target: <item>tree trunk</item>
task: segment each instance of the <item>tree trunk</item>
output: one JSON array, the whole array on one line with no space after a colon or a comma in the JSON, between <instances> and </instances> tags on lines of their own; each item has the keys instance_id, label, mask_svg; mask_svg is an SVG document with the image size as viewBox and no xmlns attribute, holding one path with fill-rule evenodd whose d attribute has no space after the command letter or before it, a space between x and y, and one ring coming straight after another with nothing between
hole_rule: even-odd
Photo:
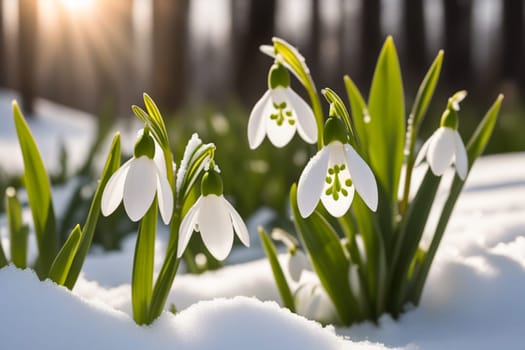
<instances>
[{"instance_id":1,"label":"tree trunk","mask_svg":"<svg viewBox=\"0 0 525 350\"><path fill-rule=\"evenodd\" d=\"M311 24L309 48L308 53L306 57L309 69L314 77L321 77L321 40L322 28L320 10L320 0L311 0Z\"/></svg>"},{"instance_id":2,"label":"tree trunk","mask_svg":"<svg viewBox=\"0 0 525 350\"><path fill-rule=\"evenodd\" d=\"M381 16L381 0L362 0L362 26L360 43L361 41L361 67L362 67L360 79L366 87L369 85L371 80L373 71L379 54L382 36L380 24Z\"/></svg>"},{"instance_id":3,"label":"tree trunk","mask_svg":"<svg viewBox=\"0 0 525 350\"><path fill-rule=\"evenodd\" d=\"M4 1L0 0L0 86L5 87L7 84L6 70L7 60L8 62L6 47L6 40L4 31L3 27L4 25L3 15L4 16L3 6L3 2Z\"/></svg>"},{"instance_id":4,"label":"tree trunk","mask_svg":"<svg viewBox=\"0 0 525 350\"><path fill-rule=\"evenodd\" d=\"M504 78L514 80L520 83L521 87L525 89L525 70L523 66L525 59L525 52L524 43L525 39L524 16L524 2L521 0L503 0L503 22L502 26L503 32L502 45L503 57L502 61L503 65L503 72Z\"/></svg>"},{"instance_id":5,"label":"tree trunk","mask_svg":"<svg viewBox=\"0 0 525 350\"><path fill-rule=\"evenodd\" d=\"M185 63L186 44L188 28L187 24L189 0L153 0L153 92L152 97L161 108L165 108L173 111L181 105L185 97L186 82L185 69L186 61Z\"/></svg>"},{"instance_id":6,"label":"tree trunk","mask_svg":"<svg viewBox=\"0 0 525 350\"><path fill-rule=\"evenodd\" d=\"M445 54L447 58L444 68L444 74L449 83L458 88L469 88L471 73L471 44L472 0L444 0Z\"/></svg>"},{"instance_id":7,"label":"tree trunk","mask_svg":"<svg viewBox=\"0 0 525 350\"><path fill-rule=\"evenodd\" d=\"M38 18L38 4L37 0L19 0L18 55L18 87L21 97L21 107L25 114L29 117L34 114L34 101L36 93L36 71L35 67L36 61L36 53Z\"/></svg>"},{"instance_id":8,"label":"tree trunk","mask_svg":"<svg viewBox=\"0 0 525 350\"><path fill-rule=\"evenodd\" d=\"M253 105L257 98L261 96L265 89L265 83L267 80L267 75L271 62L269 58L264 56L259 50L260 44L271 44L271 39L274 34L276 2L275 0L268 0L264 1L256 0L251 0L248 15L248 20L245 34L237 37L236 54L237 62L236 67L234 84L236 92L244 104L249 105Z\"/></svg>"},{"instance_id":9,"label":"tree trunk","mask_svg":"<svg viewBox=\"0 0 525 350\"><path fill-rule=\"evenodd\" d=\"M423 0L404 0L403 17L403 27L405 40L404 51L403 55L406 61L410 80L414 81L423 76L426 66L425 28L424 23Z\"/></svg>"}]
</instances>

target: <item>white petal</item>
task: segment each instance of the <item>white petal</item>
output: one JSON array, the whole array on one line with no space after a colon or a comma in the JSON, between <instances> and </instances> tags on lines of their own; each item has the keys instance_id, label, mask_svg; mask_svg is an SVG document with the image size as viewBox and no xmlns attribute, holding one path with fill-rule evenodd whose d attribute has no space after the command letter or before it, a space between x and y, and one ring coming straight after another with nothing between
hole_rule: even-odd
<instances>
[{"instance_id":1,"label":"white petal","mask_svg":"<svg viewBox=\"0 0 525 350\"><path fill-rule=\"evenodd\" d=\"M167 225L171 218L173 210L173 193L170 185L164 173L157 173L157 197L160 211L163 222Z\"/></svg>"},{"instance_id":2,"label":"white petal","mask_svg":"<svg viewBox=\"0 0 525 350\"><path fill-rule=\"evenodd\" d=\"M456 130L454 134L455 142L455 164L458 175L463 180L466 178L468 170L468 160L466 150L463 142L459 134Z\"/></svg>"},{"instance_id":3,"label":"white petal","mask_svg":"<svg viewBox=\"0 0 525 350\"><path fill-rule=\"evenodd\" d=\"M348 211L353 199L355 190L353 185L347 186L346 182L351 179L350 173L347 165L347 161L345 157L343 145L339 141L333 142L325 147L329 149L330 155L327 172L325 174L326 178L331 178L333 182L329 183L325 181L323 190L321 196L322 203L330 214L335 217L341 217ZM328 172L336 166L340 167L344 166L344 170L340 170L337 175L330 175ZM333 194L335 181L338 181L342 189ZM326 194L329 189L333 193Z\"/></svg>"},{"instance_id":4,"label":"white petal","mask_svg":"<svg viewBox=\"0 0 525 350\"><path fill-rule=\"evenodd\" d=\"M312 144L317 142L317 126L314 114L310 106L296 93L289 87L286 91L288 99L294 110L294 112L297 122L297 130L302 139L306 142Z\"/></svg>"},{"instance_id":5,"label":"white petal","mask_svg":"<svg viewBox=\"0 0 525 350\"><path fill-rule=\"evenodd\" d=\"M275 58L276 54L275 55L275 50L273 45L260 45L259 48L260 51L270 57Z\"/></svg>"},{"instance_id":6,"label":"white petal","mask_svg":"<svg viewBox=\"0 0 525 350\"><path fill-rule=\"evenodd\" d=\"M201 201L203 197L201 195L198 199L188 211L184 217L180 226L179 231L177 257L180 258L184 252L195 229L195 225L197 224L198 215Z\"/></svg>"},{"instance_id":7,"label":"white petal","mask_svg":"<svg viewBox=\"0 0 525 350\"><path fill-rule=\"evenodd\" d=\"M114 212L119 205L122 200L123 196L124 186L126 178L132 158L125 163L116 171L112 175L106 185L104 189L101 201L101 211L104 216L107 216Z\"/></svg>"},{"instance_id":8,"label":"white petal","mask_svg":"<svg viewBox=\"0 0 525 350\"><path fill-rule=\"evenodd\" d=\"M155 196L157 185L157 168L153 160L145 156L141 156L141 157L133 159L129 167L128 173L126 177L124 188L123 199L125 210L132 221L139 221L150 207Z\"/></svg>"},{"instance_id":9,"label":"white petal","mask_svg":"<svg viewBox=\"0 0 525 350\"><path fill-rule=\"evenodd\" d=\"M265 127L265 118L269 117L268 113L266 112L271 104L270 94L270 90L268 90L255 105L251 111L248 123L248 139L250 148L253 149L257 148L262 142L264 138L266 130Z\"/></svg>"},{"instance_id":10,"label":"white petal","mask_svg":"<svg viewBox=\"0 0 525 350\"><path fill-rule=\"evenodd\" d=\"M289 256L288 263L288 272L293 281L299 282L300 278L302 274L303 270L307 270L311 269L307 258L305 254L300 250L296 250L295 254Z\"/></svg>"},{"instance_id":11,"label":"white petal","mask_svg":"<svg viewBox=\"0 0 525 350\"><path fill-rule=\"evenodd\" d=\"M161 172L165 177L167 173L165 160L164 155L160 146L156 141L154 141L155 147L154 161L160 172Z\"/></svg>"},{"instance_id":12,"label":"white petal","mask_svg":"<svg viewBox=\"0 0 525 350\"><path fill-rule=\"evenodd\" d=\"M345 144L344 147L348 167L353 184L356 190L367 205L372 211L376 211L378 203L378 193L377 184L373 173L369 166L349 144Z\"/></svg>"},{"instance_id":13,"label":"white petal","mask_svg":"<svg viewBox=\"0 0 525 350\"><path fill-rule=\"evenodd\" d=\"M430 138L426 140L422 146L417 156L415 161L414 166L418 166L423 160L425 158L428 151L428 148L431 138Z\"/></svg>"},{"instance_id":14,"label":"white petal","mask_svg":"<svg viewBox=\"0 0 525 350\"><path fill-rule=\"evenodd\" d=\"M441 127L432 135L427 154L427 160L434 174L438 176L442 175L451 163L453 159L455 148L454 130L447 127Z\"/></svg>"},{"instance_id":15,"label":"white petal","mask_svg":"<svg viewBox=\"0 0 525 350\"><path fill-rule=\"evenodd\" d=\"M277 121L270 118L270 114L275 113L280 113L272 106L272 110L265 118L266 127L268 139L274 146L279 148L283 147L289 143L293 137L297 128L297 122L294 116L290 102L286 93L287 89L280 87L271 90L271 102L278 104L285 102L287 103L286 111L292 111L292 118L287 118L278 125Z\"/></svg>"},{"instance_id":16,"label":"white petal","mask_svg":"<svg viewBox=\"0 0 525 350\"><path fill-rule=\"evenodd\" d=\"M250 246L250 238L247 227L239 214L235 209L225 198L221 196L223 200L224 205L228 208L233 226L236 233L239 238L244 245L248 247Z\"/></svg>"},{"instance_id":17,"label":"white petal","mask_svg":"<svg viewBox=\"0 0 525 350\"><path fill-rule=\"evenodd\" d=\"M220 197L215 195L209 195L202 198L199 213L198 223L201 236L204 243L211 254L218 260L224 260L230 252L233 242L233 229L228 208L224 204Z\"/></svg>"},{"instance_id":18,"label":"white petal","mask_svg":"<svg viewBox=\"0 0 525 350\"><path fill-rule=\"evenodd\" d=\"M312 157L305 167L299 179L297 191L297 199L299 211L302 217L305 218L311 215L318 203L325 183L325 176L328 168L329 154L328 149L325 147Z\"/></svg>"}]
</instances>

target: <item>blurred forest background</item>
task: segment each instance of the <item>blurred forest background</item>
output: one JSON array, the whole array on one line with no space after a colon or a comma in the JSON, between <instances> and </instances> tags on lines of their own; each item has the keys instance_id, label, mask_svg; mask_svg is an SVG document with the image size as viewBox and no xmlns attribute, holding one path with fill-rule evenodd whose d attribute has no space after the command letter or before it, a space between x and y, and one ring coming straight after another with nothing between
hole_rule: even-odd
<instances>
[{"instance_id":1,"label":"blurred forest background","mask_svg":"<svg viewBox=\"0 0 525 350\"><path fill-rule=\"evenodd\" d=\"M525 126L523 111L525 83L525 2L521 0L62 0L0 0L0 86L20 90L24 112L31 114L35 95L97 114L111 106L111 115L122 117L130 116L129 105L141 102L141 93L147 90L165 112L183 111L191 107L207 105L218 111L235 102L247 119L249 110L266 88L266 75L272 60L258 52L259 44L270 43L273 35L281 36L298 47L305 56L319 89L328 86L343 94L342 75L349 74L366 96L379 50L386 35L393 35L400 57L408 104L413 99L420 81L433 58L442 47L446 52L438 93L444 98L461 89L467 89L470 93L468 102L484 110L500 91L506 95L507 115L500 123L501 133L513 133ZM491 151L509 151L521 149L524 144L520 137L504 138ZM436 113L444 107L444 102L436 107Z\"/></svg>"},{"instance_id":2,"label":"blurred forest background","mask_svg":"<svg viewBox=\"0 0 525 350\"><path fill-rule=\"evenodd\" d=\"M0 0L0 87L18 90L25 115L31 117L38 96L98 115L99 135L90 153L95 155L104 139L104 125L116 121L128 125L132 117L130 104L142 105L142 92L148 92L158 104L166 119L176 159L182 156L187 138L197 130L204 142L215 142L218 146L215 158L226 180L224 189L243 217L250 217L262 207L275 209L281 227L290 227L287 211L289 185L296 181L310 154L315 150L295 138L285 149L277 150L266 142L255 151L249 150L245 134L250 110L267 88L267 76L272 60L258 51L259 44L270 44L273 36L282 37L297 47L304 54L318 88L330 87L344 97L343 74L350 74L366 98L380 48L387 35L393 35L400 59L408 111L426 70L440 49L446 50L442 75L420 135L424 139L437 128L448 97L458 90L466 89L470 94L461 106L460 132L467 140L499 92L506 94L502 112L486 153L525 151L525 1L519 0ZM94 188L100 173L93 169L91 155L79 174L80 178L61 224L64 240L73 224L85 216L90 203L86 188ZM95 241L110 249L118 248L121 237L132 231L129 221L113 217L103 218L95 234ZM8 186L20 187L20 177L8 178L0 168L0 194ZM63 170L51 177L54 184L67 182L67 150L63 150ZM291 82L299 93L305 93L296 81Z\"/></svg>"}]
</instances>

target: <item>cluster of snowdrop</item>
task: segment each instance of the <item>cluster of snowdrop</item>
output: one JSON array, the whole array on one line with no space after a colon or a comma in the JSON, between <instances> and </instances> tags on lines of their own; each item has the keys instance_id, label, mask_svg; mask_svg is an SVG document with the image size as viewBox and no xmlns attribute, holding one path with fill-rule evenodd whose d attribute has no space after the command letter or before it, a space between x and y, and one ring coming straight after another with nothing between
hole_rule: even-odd
<instances>
[{"instance_id":1,"label":"cluster of snowdrop","mask_svg":"<svg viewBox=\"0 0 525 350\"><path fill-rule=\"evenodd\" d=\"M287 269L281 267L274 242L262 227L259 233L284 305L291 310L322 322L349 324L363 319L377 320L385 311L397 317L408 303L418 304L429 270L455 204L473 163L481 154L492 132L502 100L501 95L489 110L465 147L458 130L459 104L467 94L462 90L449 99L437 130L423 145L416 159L415 151L418 132L435 89L441 68L443 53L439 53L425 76L406 121L402 80L393 40L388 37L380 54L367 103L349 76L344 78L350 110L338 94L328 88L321 91L328 104L328 113L324 114L321 100L304 58L297 49L281 39L274 38L273 45L260 48L274 60L268 75L268 89L249 114L247 135L250 148L255 149L263 143L265 136L277 148L285 147L296 133L308 144L317 144L317 151L311 158L290 191L290 203L296 234L276 230L273 238L284 243L288 252ZM35 142L18 106L14 103L14 117L25 166L25 183L32 212L39 256L34 267L41 279L49 278L71 289L75 284L90 246L99 215L112 215L122 202L129 219L139 223L131 283L133 318L139 324L150 324L162 313L182 258L191 263L195 258L188 247L193 233L198 232L207 251L217 260L224 260L231 252L235 234L246 247L250 244L248 229L238 213L224 196L221 172L214 159L215 144L204 144L196 134L192 135L177 168L171 148L164 120L152 99L144 93L145 110L137 106L131 108L145 126L138 132L132 158L120 165L120 136L115 135L85 223L74 228L64 245L59 248L49 179ZM26 267L28 226L22 223L20 202L11 188L7 195L7 212L11 242L11 260L17 267ZM457 172L435 227L425 227L443 174L453 163ZM165 257L158 274L154 279L155 241L159 212L163 223L169 226L170 235ZM429 165L419 187L411 190L412 169L426 160ZM297 78L309 97L309 104L292 90L290 73ZM428 248L418 246L425 228L433 234ZM0 268L9 263L0 243Z\"/></svg>"},{"instance_id":2,"label":"cluster of snowdrop","mask_svg":"<svg viewBox=\"0 0 525 350\"><path fill-rule=\"evenodd\" d=\"M275 147L282 148L297 134L308 144L317 143L318 150L307 163L296 184L291 186L290 201L298 240L286 232L274 229L272 237L287 246L289 258L285 269L280 265L274 244L264 229L259 230L284 305L293 311L323 322L337 322L346 324L365 319L376 320L385 311L396 317L403 311L406 304L419 302L427 274L455 203L474 160L480 155L492 131L502 98L497 99L466 148L458 131L459 104L467 94L462 90L450 98L441 118L440 128L423 144L416 159L414 155L418 131L434 91L440 72L443 54L439 53L422 82L407 121L405 117L403 88L396 51L391 38L387 39L378 60L367 103L348 75L344 78L351 114L338 94L328 88L322 90L330 111L325 117L318 93L305 60L298 50L280 38L273 38L273 45L262 45L261 51L275 60L268 73L268 89L252 109L248 124L248 141L252 149L258 148L266 136ZM419 244L442 176L452 164L459 175L454 181L434 233L430 247L424 250ZM415 196L410 196L412 169L426 160L429 166ZM310 99L310 105L291 89L290 72L305 89Z\"/></svg>"}]
</instances>

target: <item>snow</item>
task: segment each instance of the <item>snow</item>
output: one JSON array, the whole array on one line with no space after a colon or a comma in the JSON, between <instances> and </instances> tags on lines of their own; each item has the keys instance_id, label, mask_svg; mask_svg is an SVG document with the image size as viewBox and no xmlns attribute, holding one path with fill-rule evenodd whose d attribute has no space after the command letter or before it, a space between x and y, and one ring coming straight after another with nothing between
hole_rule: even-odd
<instances>
[{"instance_id":1,"label":"snow","mask_svg":"<svg viewBox=\"0 0 525 350\"><path fill-rule=\"evenodd\" d=\"M181 349L285 349L317 350L322 349L344 349L351 345L353 349L385 349L381 346L364 343L352 343L336 335L332 327L323 328L319 324L296 315L272 302L262 302L254 298L240 297L199 302L176 315L166 312L151 326L138 327L127 314L108 307L104 304L79 297L49 281L40 282L32 271L8 267L0 270L0 326L0 348L5 349L95 349L99 350L112 349Z\"/></svg>"},{"instance_id":2,"label":"snow","mask_svg":"<svg viewBox=\"0 0 525 350\"><path fill-rule=\"evenodd\" d=\"M168 300L168 305L173 303L180 312L176 315L166 312L151 326L139 327L131 319L130 281L135 236L125 238L120 252L103 253L98 249L88 256L78 283L71 292L48 281L40 282L32 272L8 267L0 270L0 349L151 349L268 349L424 349L523 349L523 331L525 327L525 191L525 153L515 153L481 158L476 164L459 199L429 275L420 306L409 310L397 322L387 315L382 316L378 325L364 323L346 327L322 327L317 323L293 314L277 305L280 299L274 283L268 261L264 259L255 227L274 215L269 209L262 209L248 225L253 243L249 249L243 247L234 249L224 268L197 276L185 274L182 265ZM2 169L15 167L14 148L18 147L13 131L0 130L0 160ZM44 119L29 126L37 128L37 142L48 146L61 132L56 121ZM160 230L156 247L156 268L158 272L166 243L166 231ZM53 193L56 201L67 200L67 184L62 193ZM5 229L0 228L4 248L9 244ZM53 148L44 147L44 158L51 157ZM448 184L454 171L450 168L443 182ZM420 177L425 168L417 168L413 176ZM438 201L444 200L446 190L441 188ZM0 94L0 110L4 104L6 97ZM287 258L284 254L279 257L284 264ZM46 129L53 129L46 139ZM0 220L0 226L5 226L5 218ZM87 147L89 141L85 139L82 147Z\"/></svg>"}]
</instances>

